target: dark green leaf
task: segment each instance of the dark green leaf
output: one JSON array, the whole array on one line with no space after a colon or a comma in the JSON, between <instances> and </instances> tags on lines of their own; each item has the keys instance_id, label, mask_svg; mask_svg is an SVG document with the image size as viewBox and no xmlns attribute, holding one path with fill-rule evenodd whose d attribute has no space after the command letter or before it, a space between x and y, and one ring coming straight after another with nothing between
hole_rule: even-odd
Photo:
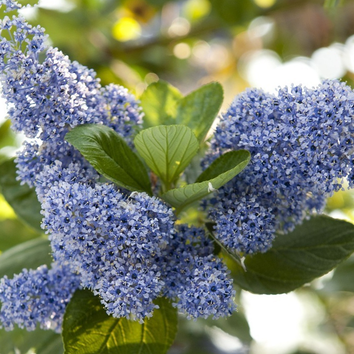
<instances>
[{"instance_id":1,"label":"dark green leaf","mask_svg":"<svg viewBox=\"0 0 354 354\"><path fill-rule=\"evenodd\" d=\"M65 135L66 140L81 152L81 153L99 173L123 188L133 191L144 191L151 194L151 190L150 181L146 170L143 164L134 152L131 150L122 137L121 137L112 129L106 126L93 124L79 125Z\"/></svg>"},{"instance_id":2,"label":"dark green leaf","mask_svg":"<svg viewBox=\"0 0 354 354\"><path fill-rule=\"evenodd\" d=\"M233 277L235 282L244 289L254 293L263 294L277 294L291 291L327 273L348 257L354 250L354 225L344 221L334 219L324 216L316 216L306 221L301 225L297 226L293 232L283 235L278 235L275 240L271 249L265 253L246 257L245 264L247 271L245 272L239 264L233 264Z\"/></svg>"},{"instance_id":3,"label":"dark green leaf","mask_svg":"<svg viewBox=\"0 0 354 354\"><path fill-rule=\"evenodd\" d=\"M10 249L4 252L0 256L0 278L6 275L10 277L21 272L23 268L31 269L35 269L43 264L50 265L52 261L51 255L51 250L49 242L46 238L42 237L36 239L25 242Z\"/></svg>"},{"instance_id":4,"label":"dark green leaf","mask_svg":"<svg viewBox=\"0 0 354 354\"><path fill-rule=\"evenodd\" d=\"M134 143L136 148L147 164L155 174L159 176L163 181L167 185L176 181L180 175L188 165L193 157L198 152L199 144L192 130L185 126L177 125L172 125L166 126L162 125L141 131L135 138Z\"/></svg>"},{"instance_id":5,"label":"dark green leaf","mask_svg":"<svg viewBox=\"0 0 354 354\"><path fill-rule=\"evenodd\" d=\"M33 228L41 232L43 232L40 226L42 216L40 213L41 207L34 189L30 188L26 185L20 185L20 182L16 180L17 175L16 172L16 167L13 159L6 161L0 165L0 185L2 193L7 201L21 220Z\"/></svg>"},{"instance_id":6,"label":"dark green leaf","mask_svg":"<svg viewBox=\"0 0 354 354\"><path fill-rule=\"evenodd\" d=\"M170 190L160 197L171 205L176 208L177 215L183 208L196 201L205 197L228 182L244 169L250 160L251 154L245 150L240 150L238 151L230 151L221 156L217 159L200 175L195 183L187 185L186 186Z\"/></svg>"},{"instance_id":7,"label":"dark green leaf","mask_svg":"<svg viewBox=\"0 0 354 354\"><path fill-rule=\"evenodd\" d=\"M229 334L236 337L244 343L249 345L253 340L253 339L250 333L250 329L249 325L245 316L241 311L238 311L233 313L230 317L222 318L217 319L219 320L214 320L208 319L209 326L216 326L224 331Z\"/></svg>"},{"instance_id":8,"label":"dark green leaf","mask_svg":"<svg viewBox=\"0 0 354 354\"><path fill-rule=\"evenodd\" d=\"M171 124L171 120L173 121L176 114L176 102L184 96L174 87L166 82L162 81L159 81L154 83L150 84L140 97L141 105L145 114L144 117L143 127L147 128L165 124Z\"/></svg>"},{"instance_id":9,"label":"dark green leaf","mask_svg":"<svg viewBox=\"0 0 354 354\"><path fill-rule=\"evenodd\" d=\"M61 335L49 330L36 329L35 331L28 331L24 329L15 328L14 330L7 332L4 330L0 330L0 342L1 354L35 353L38 354L63 354L63 345Z\"/></svg>"},{"instance_id":10,"label":"dark green leaf","mask_svg":"<svg viewBox=\"0 0 354 354\"><path fill-rule=\"evenodd\" d=\"M177 102L176 124L186 125L191 128L198 140L202 142L210 129L221 107L223 100L223 91L222 86L218 83L214 82L203 86L180 100Z\"/></svg>"},{"instance_id":11,"label":"dark green leaf","mask_svg":"<svg viewBox=\"0 0 354 354\"><path fill-rule=\"evenodd\" d=\"M75 293L67 308L64 318L63 329L63 335L65 354L113 354L117 353L122 354L164 354L172 344L177 330L177 313L168 300L161 298L155 302L160 308L154 311L153 317L145 320L143 324L134 321L130 321L125 318L115 318L107 315L98 298L94 296L89 290L80 290Z\"/></svg>"},{"instance_id":12,"label":"dark green leaf","mask_svg":"<svg viewBox=\"0 0 354 354\"><path fill-rule=\"evenodd\" d=\"M237 168L237 174L241 172L245 168L249 162L251 157L250 153L246 150L239 150L235 151L230 151L222 155L218 158L197 178L196 183L207 181L220 177L225 174L226 179L230 170Z\"/></svg>"}]
</instances>

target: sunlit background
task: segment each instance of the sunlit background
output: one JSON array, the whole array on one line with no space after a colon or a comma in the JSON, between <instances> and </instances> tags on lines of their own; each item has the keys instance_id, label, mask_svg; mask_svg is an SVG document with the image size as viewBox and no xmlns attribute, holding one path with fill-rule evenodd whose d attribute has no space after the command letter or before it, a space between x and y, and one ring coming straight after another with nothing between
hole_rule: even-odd
<instances>
[{"instance_id":1,"label":"sunlit background","mask_svg":"<svg viewBox=\"0 0 354 354\"><path fill-rule=\"evenodd\" d=\"M321 0L306 1L298 0L196 0L173 1L159 0L42 0L36 9L24 9L23 13L29 20L46 28L51 44L58 47L71 58L95 70L104 85L113 82L126 86L138 97L150 83L163 79L178 87L185 94L208 82L217 81L223 85L225 94L224 109L230 104L234 96L248 87L257 87L273 93L280 86L298 84L313 87L325 79L342 79L352 86L354 78L354 1L337 1L338 6L326 8ZM239 313L226 320L180 321L180 332L169 354L225 354L229 353L276 354L339 354L354 353L354 276L354 261L350 259L337 270L291 294L272 296L254 295L238 289ZM0 194L0 239L5 240L3 251L17 243L38 236L17 220L13 212ZM0 100L0 161L14 155L23 137L11 134L4 104ZM351 192L340 192L329 200L327 212L336 217L354 221L354 198Z\"/></svg>"}]
</instances>

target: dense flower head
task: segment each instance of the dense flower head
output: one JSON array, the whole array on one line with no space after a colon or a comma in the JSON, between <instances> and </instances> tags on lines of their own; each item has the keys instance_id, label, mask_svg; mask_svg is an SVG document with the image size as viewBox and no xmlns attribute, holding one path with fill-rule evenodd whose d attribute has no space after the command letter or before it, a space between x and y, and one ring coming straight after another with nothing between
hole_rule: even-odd
<instances>
[{"instance_id":1,"label":"dense flower head","mask_svg":"<svg viewBox=\"0 0 354 354\"><path fill-rule=\"evenodd\" d=\"M349 187L354 186L354 180L350 178L352 173L354 145L353 134L354 95L351 89L343 83L336 81L325 81L315 89L309 89L299 86L280 88L277 95L269 94L257 89L250 89L236 97L229 109L221 118L211 145L212 152L206 160L210 162L224 151L231 149L245 149L250 151L252 156L250 163L244 171L230 183L220 189L219 195L214 199L209 217L216 222L216 234L225 245L233 248L240 252L250 253L265 251L270 247L274 230L280 229L285 232L291 230L310 213L322 211L327 196L341 188L345 182L345 178L349 176Z\"/></svg>"},{"instance_id":2,"label":"dense flower head","mask_svg":"<svg viewBox=\"0 0 354 354\"><path fill-rule=\"evenodd\" d=\"M89 166L84 166L79 162L74 163L72 162L64 169L62 161L56 160L50 165L45 165L42 171L36 175L35 179L36 185L36 193L38 198L40 202L44 202L46 195L50 189L57 185L61 182L66 182L70 184L77 183L85 184L93 187L99 178L99 174L93 169Z\"/></svg>"},{"instance_id":3,"label":"dense flower head","mask_svg":"<svg viewBox=\"0 0 354 354\"><path fill-rule=\"evenodd\" d=\"M188 319L201 317L206 318L212 315L214 319L224 316L230 315L236 308L233 299L235 295L235 291L233 290L232 281L229 277L229 271L221 259L213 255L213 242L207 238L203 229L184 225L178 225L175 236L166 249L163 256L159 262L165 265L162 268L166 283L164 295L175 301L175 305L181 313L186 314Z\"/></svg>"},{"instance_id":4,"label":"dense flower head","mask_svg":"<svg viewBox=\"0 0 354 354\"><path fill-rule=\"evenodd\" d=\"M79 151L72 146L65 142L61 143L49 142L39 144L36 140L32 141L25 141L17 156L16 160L18 171L18 177L22 183L26 183L31 186L36 186L38 196L41 200L47 189L54 180L59 180L68 174L73 175L73 167L77 175L77 180L88 182L93 179L97 179L99 175L94 169L82 156ZM54 171L58 172L55 175ZM74 176L71 177L75 180Z\"/></svg>"},{"instance_id":5,"label":"dense flower head","mask_svg":"<svg viewBox=\"0 0 354 354\"><path fill-rule=\"evenodd\" d=\"M81 183L61 181L50 188L42 205L44 214L43 227L48 230L55 260L62 263L70 263L71 268L80 274L82 286L91 289L100 296L109 313L117 317L126 317L140 320L151 314L155 306L152 302L160 293L165 282L161 280L159 267L154 260L167 246L174 230L174 218L172 209L155 197L150 197L144 193L134 193L129 197L122 194L112 185L98 183L93 186Z\"/></svg>"},{"instance_id":6,"label":"dense flower head","mask_svg":"<svg viewBox=\"0 0 354 354\"><path fill-rule=\"evenodd\" d=\"M134 134L134 129L138 128L141 121L139 113L139 109L136 100L132 94L129 94L127 89L121 86L111 84L101 89L101 92L103 97L106 110L106 115L101 120L103 124L110 127L119 133L122 137L128 138L128 142L130 141L129 137Z\"/></svg>"},{"instance_id":7,"label":"dense flower head","mask_svg":"<svg viewBox=\"0 0 354 354\"><path fill-rule=\"evenodd\" d=\"M219 201L216 207L210 210L209 215L212 220L216 220L215 231L219 240L231 250L235 250L250 253L255 249L261 252L267 250L275 236L276 226L275 216L272 208L257 201L256 195L253 196L240 193L238 194L234 193L232 189L222 188L218 195Z\"/></svg>"},{"instance_id":8,"label":"dense flower head","mask_svg":"<svg viewBox=\"0 0 354 354\"><path fill-rule=\"evenodd\" d=\"M178 297L177 307L181 312L186 314L188 319L201 317L206 318L212 315L214 319L231 315L236 308L233 300L235 295L232 281L228 276L229 271L226 266L222 263L221 259L212 255L201 257L195 257L194 261L195 265L183 288L181 288Z\"/></svg>"},{"instance_id":9,"label":"dense flower head","mask_svg":"<svg viewBox=\"0 0 354 354\"><path fill-rule=\"evenodd\" d=\"M129 94L126 89L113 85L102 88L95 72L71 60L56 48L48 48L43 61L39 61L39 53L44 51L46 37L42 28L30 27L22 17L13 17L13 19L5 18L0 24L1 33L5 31L13 32L10 39L0 36L1 42L3 47L1 64L3 93L10 107L9 114L15 130L24 132L28 138L38 137L44 141L62 141L68 129L84 123L103 123L114 127L121 135L126 136L131 134L124 129L127 123L139 124L141 119L138 105L133 96ZM33 38L30 42L28 36L35 38L36 50L34 50ZM18 38L17 32L21 33L21 39ZM23 49L22 40L27 44Z\"/></svg>"},{"instance_id":10,"label":"dense flower head","mask_svg":"<svg viewBox=\"0 0 354 354\"><path fill-rule=\"evenodd\" d=\"M13 330L15 323L21 328L25 328L28 330L35 330L38 323L41 329L52 329L60 333L65 309L73 294L79 287L79 277L70 271L69 267L53 263L50 270L46 266L42 266L34 270L24 270L10 279L6 276L0 280L0 298L1 302L0 319L1 326L7 330Z\"/></svg>"},{"instance_id":11,"label":"dense flower head","mask_svg":"<svg viewBox=\"0 0 354 354\"><path fill-rule=\"evenodd\" d=\"M94 71L90 70L76 62L71 62L69 58L55 48L46 48L46 36L42 28L29 25L23 18L14 16L13 18L5 17L0 23L0 80L2 87L2 94L6 100L9 108L8 113L11 120L13 129L24 133L27 137L27 141L18 157L17 162L21 181L31 186L35 186L35 176L39 174L45 165L50 165L56 160L60 160L66 167L72 162L81 162L86 170L87 165L82 158L64 139L66 133L77 125L89 123L104 124L110 126L131 143L131 137L134 132L133 126L139 127L141 120L140 108L134 97L124 88L114 85L102 87ZM40 52L45 57L40 61Z\"/></svg>"}]
</instances>

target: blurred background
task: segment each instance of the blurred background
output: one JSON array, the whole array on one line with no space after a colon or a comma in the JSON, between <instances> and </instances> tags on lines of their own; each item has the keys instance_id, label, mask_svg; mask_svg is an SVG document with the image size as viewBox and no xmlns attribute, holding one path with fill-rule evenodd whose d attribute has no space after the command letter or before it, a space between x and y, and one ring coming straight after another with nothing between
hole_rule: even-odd
<instances>
[{"instance_id":1,"label":"blurred background","mask_svg":"<svg viewBox=\"0 0 354 354\"><path fill-rule=\"evenodd\" d=\"M301 84L311 87L316 85L323 79L342 79L352 86L354 81L354 2L333 0L131 0L39 0L39 8L23 9L22 13L34 24L39 24L46 29L51 45L57 47L71 58L95 70L103 85L113 82L127 87L138 97L150 83L163 79L169 82L186 94L207 82L218 81L223 85L225 94L223 110L227 108L234 96L248 87L257 87L272 92L279 86ZM254 295L237 289L239 312L227 319L187 321L181 317L178 336L169 354L235 354L239 353L264 354L337 354L354 353L354 258L350 258L333 272L290 294L273 296ZM17 219L11 208L0 194L0 248L2 252L24 241L39 237L37 233ZM0 103L0 162L13 155L21 142L22 137L11 133L5 106ZM328 201L327 212L332 216L354 221L354 196L352 192L339 192ZM3 353L43 353L24 346L22 350L13 348ZM0 345L8 343L8 335L0 331ZM22 331L15 335L24 342Z\"/></svg>"}]
</instances>

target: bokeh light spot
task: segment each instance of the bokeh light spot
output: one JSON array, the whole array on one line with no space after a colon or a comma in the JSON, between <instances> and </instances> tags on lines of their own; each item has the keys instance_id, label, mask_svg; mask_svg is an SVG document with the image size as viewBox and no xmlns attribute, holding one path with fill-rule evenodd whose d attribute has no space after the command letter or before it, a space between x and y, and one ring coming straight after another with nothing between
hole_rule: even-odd
<instances>
[{"instance_id":1,"label":"bokeh light spot","mask_svg":"<svg viewBox=\"0 0 354 354\"><path fill-rule=\"evenodd\" d=\"M188 20L184 18L180 17L177 17L172 23L168 30L168 34L170 37L174 37L183 36L188 34L190 30L190 24Z\"/></svg>"},{"instance_id":2,"label":"bokeh light spot","mask_svg":"<svg viewBox=\"0 0 354 354\"><path fill-rule=\"evenodd\" d=\"M185 43L178 43L178 44L174 46L173 51L174 54L177 58L182 59L187 59L191 54L191 50L189 45Z\"/></svg>"},{"instance_id":3,"label":"bokeh light spot","mask_svg":"<svg viewBox=\"0 0 354 354\"><path fill-rule=\"evenodd\" d=\"M276 2L276 0L254 0L254 1L259 7L266 8L273 6Z\"/></svg>"},{"instance_id":4,"label":"bokeh light spot","mask_svg":"<svg viewBox=\"0 0 354 354\"><path fill-rule=\"evenodd\" d=\"M320 77L327 79L337 79L341 77L345 74L346 70L344 66L343 59L343 51L337 46L332 46L325 48L320 48L314 52L311 58L311 63L315 69L318 73Z\"/></svg>"},{"instance_id":5,"label":"bokeh light spot","mask_svg":"<svg viewBox=\"0 0 354 354\"><path fill-rule=\"evenodd\" d=\"M188 0L184 6L184 12L186 17L191 19L192 20L197 20L205 16L210 13L211 6L210 2L207 0Z\"/></svg>"},{"instance_id":6,"label":"bokeh light spot","mask_svg":"<svg viewBox=\"0 0 354 354\"><path fill-rule=\"evenodd\" d=\"M124 17L120 19L113 25L112 32L113 37L119 41L123 42L136 39L140 37L141 33L141 27L139 23L134 19L129 17Z\"/></svg>"},{"instance_id":7,"label":"bokeh light spot","mask_svg":"<svg viewBox=\"0 0 354 354\"><path fill-rule=\"evenodd\" d=\"M275 52L268 50L260 50L246 53L240 58L239 65L239 71L243 78L249 82L250 86L261 88L269 92L273 92L280 86L293 85L303 85L309 87L317 86L320 82L320 78L316 70L312 67L310 59L305 57L298 57L285 63L282 63L280 58Z\"/></svg>"},{"instance_id":8,"label":"bokeh light spot","mask_svg":"<svg viewBox=\"0 0 354 354\"><path fill-rule=\"evenodd\" d=\"M158 75L152 72L151 72L147 74L146 75L144 81L145 79L145 81L148 85L154 82L160 81L159 80L159 79Z\"/></svg>"},{"instance_id":9,"label":"bokeh light spot","mask_svg":"<svg viewBox=\"0 0 354 354\"><path fill-rule=\"evenodd\" d=\"M354 72L354 35L352 35L346 40L344 52L344 63L348 71Z\"/></svg>"},{"instance_id":10,"label":"bokeh light spot","mask_svg":"<svg viewBox=\"0 0 354 354\"><path fill-rule=\"evenodd\" d=\"M275 25L274 20L269 17L262 16L256 18L250 22L248 29L248 34L252 40L255 38L263 37L272 34Z\"/></svg>"}]
</instances>

